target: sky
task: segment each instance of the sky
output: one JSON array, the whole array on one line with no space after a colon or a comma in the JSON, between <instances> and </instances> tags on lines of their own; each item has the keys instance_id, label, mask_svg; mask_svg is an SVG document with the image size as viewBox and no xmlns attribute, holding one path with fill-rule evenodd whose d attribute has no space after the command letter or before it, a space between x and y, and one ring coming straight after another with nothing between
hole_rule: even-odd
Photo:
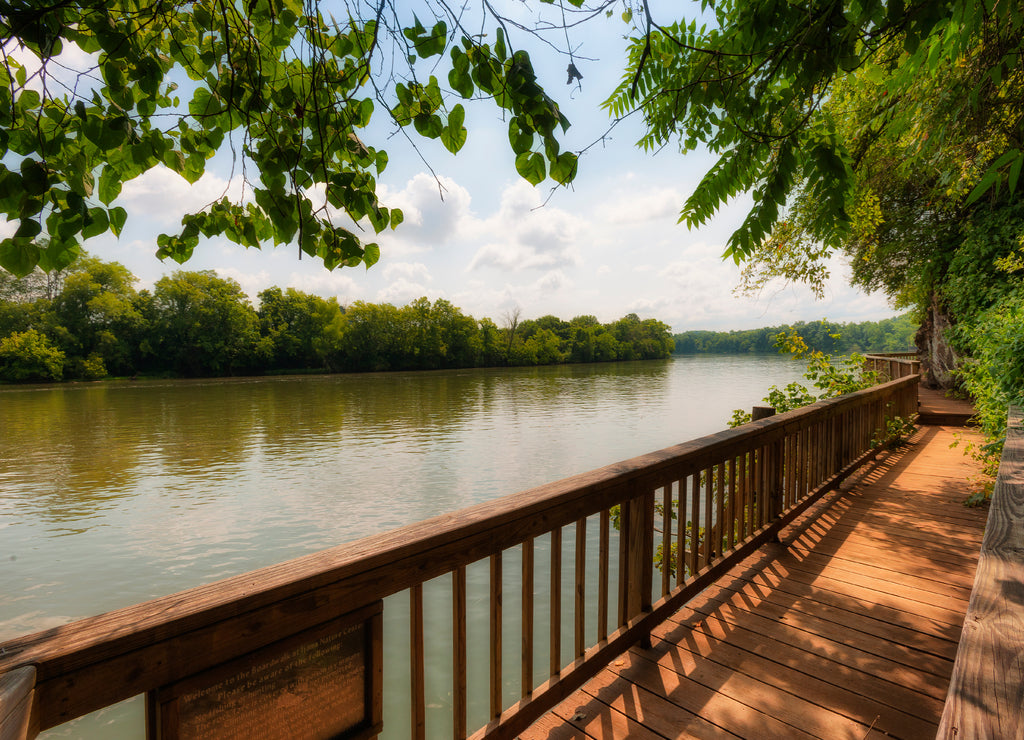
<instances>
[{"instance_id":1,"label":"sky","mask_svg":"<svg viewBox=\"0 0 1024 740\"><path fill-rule=\"evenodd\" d=\"M625 26L619 18L601 18L571 32L575 63L584 78L576 85L565 85L567 60L527 35L512 36L516 45L530 50L539 79L572 124L562 147L576 152L593 144L581 158L574 185L552 191L550 180L534 188L516 174L500 111L487 101L467 106L468 144L454 157L436 143L415 137L416 150L387 121L371 124L363 140L389 152L389 167L378 179L378 193L385 206L402 208L406 221L395 231L362 236L381 245L381 260L371 268L340 268L332 272L291 245L250 251L221 239L205 240L185 265L155 258L157 234L177 232L182 214L239 190L226 152L212 159L205 176L193 185L161 166L124 185L117 203L128 211L128 222L119 240L108 234L85 243L90 254L127 265L144 289L178 269L211 269L238 282L254 301L261 290L274 285L337 298L343 306L358 300L401 305L421 296L447 299L473 317L496 319L517 308L525 319L551 314L567 320L588 313L607 323L629 313L666 322L677 332L694 329L731 330L821 319L844 322L882 319L895 315L882 295L868 295L847 285L848 268L835 260L824 300L817 300L807 288L774 286L755 298L735 296L740 267L721 258L728 236L746 213L750 200L742 196L697 231L677 223L679 210L714 159L698 152L683 156L669 147L653 156L634 146L642 131L639 120L628 119L608 132L611 121L600 105L622 76ZM536 4L507 0L505 10L526 25L535 19Z\"/></svg>"}]
</instances>

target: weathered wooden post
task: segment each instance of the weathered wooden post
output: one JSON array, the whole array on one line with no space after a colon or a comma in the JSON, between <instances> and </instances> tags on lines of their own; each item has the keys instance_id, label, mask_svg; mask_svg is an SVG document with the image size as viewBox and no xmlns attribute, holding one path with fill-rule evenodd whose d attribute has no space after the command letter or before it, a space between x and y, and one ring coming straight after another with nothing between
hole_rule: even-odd
<instances>
[{"instance_id":1,"label":"weathered wooden post","mask_svg":"<svg viewBox=\"0 0 1024 740\"><path fill-rule=\"evenodd\" d=\"M766 501L766 507L764 523L769 523L777 519L782 514L784 503L784 477L786 473L784 467L785 439L781 439L763 448L766 458L763 462L763 468L764 474L762 478L765 488L764 495L761 500ZM765 406L754 406L752 410L751 419L755 421L774 416L777 412L776 408ZM779 541L776 533L774 540Z\"/></svg>"},{"instance_id":2,"label":"weathered wooden post","mask_svg":"<svg viewBox=\"0 0 1024 740\"><path fill-rule=\"evenodd\" d=\"M652 600L654 545L653 540L655 497L654 490L652 489L630 499L623 507L623 529L622 534L626 539L627 556L623 575L625 588L624 612L621 616L624 623L650 611L652 607ZM641 645L645 648L651 647L649 635L643 638Z\"/></svg>"},{"instance_id":3,"label":"weathered wooden post","mask_svg":"<svg viewBox=\"0 0 1024 740\"><path fill-rule=\"evenodd\" d=\"M26 666L0 674L0 737L4 740L31 740L37 736L39 731L38 720L33 711L35 690L36 670L34 666Z\"/></svg>"}]
</instances>

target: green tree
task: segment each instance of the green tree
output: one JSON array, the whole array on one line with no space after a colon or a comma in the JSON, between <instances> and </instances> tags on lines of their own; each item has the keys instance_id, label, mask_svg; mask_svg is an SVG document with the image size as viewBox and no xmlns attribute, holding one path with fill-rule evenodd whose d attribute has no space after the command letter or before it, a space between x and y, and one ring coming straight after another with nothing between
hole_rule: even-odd
<instances>
[{"instance_id":1,"label":"green tree","mask_svg":"<svg viewBox=\"0 0 1024 740\"><path fill-rule=\"evenodd\" d=\"M810 207L802 224L828 249L851 235L850 203L868 169L862 151L883 136L908 154L906 162L953 178L945 184L974 198L1000 187L1014 189L1024 160L1021 143L1022 119L1007 109L1004 91L1016 99L1024 66L1024 18L1017 0L949 0L783 3L770 0L714 3L714 21L700 27L698 21L658 24L646 3L622 82L606 105L618 117L639 108L648 127L640 146L656 150L675 140L684 153L702 145L720 156L682 210L682 220L692 227L702 224L732 197L749 190L754 206L728 243L726 253L740 260L757 250L779 220L784 204L802 201ZM951 140L966 141L966 133L1002 128L1007 136L984 136L961 171L936 167ZM842 107L845 85L853 75L876 86L852 119ZM797 258L818 246L807 242L793 251Z\"/></svg>"},{"instance_id":2,"label":"green tree","mask_svg":"<svg viewBox=\"0 0 1024 740\"><path fill-rule=\"evenodd\" d=\"M133 286L136 277L121 264L87 256L79 259L70 267L60 292L53 301L52 310L64 350L70 361L72 375L91 378L101 377L107 374L130 374L136 371L137 349L144 326L144 319L137 306L137 294Z\"/></svg>"},{"instance_id":3,"label":"green tree","mask_svg":"<svg viewBox=\"0 0 1024 740\"><path fill-rule=\"evenodd\" d=\"M24 332L15 333L0 339L0 377L6 380L18 382L45 380L61 380L65 356L63 352L52 344L44 335L34 329L30 329Z\"/></svg>"},{"instance_id":4,"label":"green tree","mask_svg":"<svg viewBox=\"0 0 1024 740\"><path fill-rule=\"evenodd\" d=\"M397 360L398 367L408 354L404 349L406 341L402 331L402 324L399 309L389 304L373 304L361 301L357 301L346 308L344 315L343 330L337 346L337 362L348 371L379 371L395 369Z\"/></svg>"},{"instance_id":5,"label":"green tree","mask_svg":"<svg viewBox=\"0 0 1024 740\"><path fill-rule=\"evenodd\" d=\"M144 0L71 0L53 3L13 0L0 7L0 24L6 44L0 83L0 214L17 225L14 235L0 241L0 266L22 276L38 264L48 270L68 264L81 241L108 232L120 235L128 214L115 203L124 183L162 164L192 183L204 174L208 160L223 146L232 148L241 175L258 172L258 179L247 180L246 197L224 198L183 219L181 231L158 238L158 256L186 261L202 237L222 237L245 246L293 243L328 266L375 264L379 246L361 241L336 213L340 211L378 233L401 222L403 214L378 202L375 179L388 163L387 151L363 142L375 113L457 152L467 138L463 98L491 98L506 115L518 172L535 184L547 177L566 183L576 174L576 155L562 151L554 134L569 124L538 84L528 52L512 48L503 19L484 3L481 10L495 31L488 36L464 24L463 14L442 5L430 29L390 3L347 6L341 20L323 13L317 0L198 0L186 4ZM458 97L445 93L434 73L439 62L448 68L444 89L457 90ZM42 233L50 240L43 248L35 238Z\"/></svg>"},{"instance_id":6,"label":"green tree","mask_svg":"<svg viewBox=\"0 0 1024 740\"><path fill-rule=\"evenodd\" d=\"M259 338L258 317L239 285L233 280L219 277L212 271L177 271L170 276L162 278L155 284L152 299L153 316L151 350L163 365L182 375L227 375L251 367Z\"/></svg>"},{"instance_id":7,"label":"green tree","mask_svg":"<svg viewBox=\"0 0 1024 740\"><path fill-rule=\"evenodd\" d=\"M326 299L290 288L283 291L278 287L271 287L258 294L259 304L258 313L262 338L267 342L264 352L268 368L279 369L324 368L327 363L323 338L328 326L338 318L342 311L335 298Z\"/></svg>"}]
</instances>

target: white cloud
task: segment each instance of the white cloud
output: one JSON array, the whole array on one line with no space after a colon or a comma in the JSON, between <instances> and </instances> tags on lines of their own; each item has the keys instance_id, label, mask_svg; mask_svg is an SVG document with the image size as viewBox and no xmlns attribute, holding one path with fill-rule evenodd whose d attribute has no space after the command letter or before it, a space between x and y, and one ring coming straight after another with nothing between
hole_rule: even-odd
<instances>
[{"instance_id":1,"label":"white cloud","mask_svg":"<svg viewBox=\"0 0 1024 740\"><path fill-rule=\"evenodd\" d=\"M427 287L427 283L433 280L430 270L422 263L400 262L389 264L383 268L382 273L386 285L376 292L376 301L402 305L423 296L433 299L443 296L443 291L434 290Z\"/></svg>"},{"instance_id":2,"label":"white cloud","mask_svg":"<svg viewBox=\"0 0 1024 740\"><path fill-rule=\"evenodd\" d=\"M422 248L432 247L449 243L462 231L467 221L472 218L470 209L471 197L468 191L451 178L442 176L435 179L425 173L420 173L407 181L404 188L394 192L383 186L378 190L378 196L384 205L390 208L401 208L404 220L395 235L397 239Z\"/></svg>"},{"instance_id":3,"label":"white cloud","mask_svg":"<svg viewBox=\"0 0 1024 740\"><path fill-rule=\"evenodd\" d=\"M670 219L674 225L685 200L684 194L673 186L660 188L632 189L615 193L599 210L603 219L610 224L623 225L641 223L648 223L653 220Z\"/></svg>"},{"instance_id":4,"label":"white cloud","mask_svg":"<svg viewBox=\"0 0 1024 740\"><path fill-rule=\"evenodd\" d=\"M518 181L504 189L498 213L477 223L477 233L491 239L475 253L467 270L490 267L508 271L578 266L582 261L579 244L586 241L586 224L582 219L549 205L542 207L541 195L525 181Z\"/></svg>"},{"instance_id":5,"label":"white cloud","mask_svg":"<svg viewBox=\"0 0 1024 740\"><path fill-rule=\"evenodd\" d=\"M377 302L390 303L394 305L404 305L417 298L424 297L434 300L443 296L442 292L430 289L422 284L408 280L404 278L399 278L377 292Z\"/></svg>"},{"instance_id":6,"label":"white cloud","mask_svg":"<svg viewBox=\"0 0 1024 740\"><path fill-rule=\"evenodd\" d=\"M257 297L260 292L274 284L271 275L265 271L250 273L234 267L219 267L214 270L220 277L234 279L255 305L258 301Z\"/></svg>"},{"instance_id":7,"label":"white cloud","mask_svg":"<svg viewBox=\"0 0 1024 740\"><path fill-rule=\"evenodd\" d=\"M307 293L315 294L325 297L337 297L341 305L346 305L365 296L365 289L346 271L327 271L321 267L309 273L292 272L287 281L287 285Z\"/></svg>"},{"instance_id":8,"label":"white cloud","mask_svg":"<svg viewBox=\"0 0 1024 740\"><path fill-rule=\"evenodd\" d=\"M424 282L430 282L433 278L428 268L421 262L414 263L402 262L389 264L383 268L383 275L386 281L395 281L400 279L404 279L412 281L417 280Z\"/></svg>"},{"instance_id":9,"label":"white cloud","mask_svg":"<svg viewBox=\"0 0 1024 740\"><path fill-rule=\"evenodd\" d=\"M130 219L144 219L157 228L166 228L179 225L183 215L200 210L225 196L237 201L243 196L242 179L239 175L229 181L208 170L196 183L192 184L165 166L161 165L144 173L124 185L117 202L131 213Z\"/></svg>"}]
</instances>

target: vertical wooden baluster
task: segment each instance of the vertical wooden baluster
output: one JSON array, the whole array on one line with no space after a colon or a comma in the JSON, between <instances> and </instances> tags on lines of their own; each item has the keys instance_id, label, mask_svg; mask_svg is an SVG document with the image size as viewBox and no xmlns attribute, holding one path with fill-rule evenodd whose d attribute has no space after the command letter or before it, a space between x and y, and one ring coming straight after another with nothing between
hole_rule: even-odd
<instances>
[{"instance_id":1,"label":"vertical wooden baluster","mask_svg":"<svg viewBox=\"0 0 1024 740\"><path fill-rule=\"evenodd\" d=\"M737 494L736 457L731 457L728 461L728 480L729 504L727 516L727 526L728 526L726 547L732 549L736 543L738 501Z\"/></svg>"},{"instance_id":2,"label":"vertical wooden baluster","mask_svg":"<svg viewBox=\"0 0 1024 740\"><path fill-rule=\"evenodd\" d=\"M797 495L796 484L797 434L790 434L785 439L785 443L787 451L786 460L784 471L785 489L784 510L795 504Z\"/></svg>"},{"instance_id":3,"label":"vertical wooden baluster","mask_svg":"<svg viewBox=\"0 0 1024 740\"><path fill-rule=\"evenodd\" d=\"M711 559L712 548L711 546L713 537L712 528L712 512L714 505L713 491L714 473L714 467L708 467L705 472L704 501L704 538L702 544L702 567L707 566Z\"/></svg>"},{"instance_id":4,"label":"vertical wooden baluster","mask_svg":"<svg viewBox=\"0 0 1024 740\"><path fill-rule=\"evenodd\" d=\"M751 534L751 487L750 470L747 465L751 455L747 452L743 452L739 457L739 482L740 494L739 499L742 504L742 508L739 513L739 540L743 541Z\"/></svg>"},{"instance_id":5,"label":"vertical wooden baluster","mask_svg":"<svg viewBox=\"0 0 1024 740\"><path fill-rule=\"evenodd\" d=\"M664 485L662 491L663 495L662 502L662 524L663 528L662 539L662 556L661 560L662 572L662 596L668 595L671 585L670 580L673 560L671 551L672 539L672 483Z\"/></svg>"},{"instance_id":6,"label":"vertical wooden baluster","mask_svg":"<svg viewBox=\"0 0 1024 740\"><path fill-rule=\"evenodd\" d=\"M816 437L815 446L815 463L814 467L815 473L815 487L817 487L823 482L824 478L823 472L824 468L825 446L826 430L824 421L820 421L815 426L815 433Z\"/></svg>"},{"instance_id":7,"label":"vertical wooden baluster","mask_svg":"<svg viewBox=\"0 0 1024 740\"><path fill-rule=\"evenodd\" d=\"M598 641L604 641L608 635L609 575L610 545L610 512L606 509L600 512L599 553L598 592L598 612L597 617Z\"/></svg>"},{"instance_id":8,"label":"vertical wooden baluster","mask_svg":"<svg viewBox=\"0 0 1024 740\"><path fill-rule=\"evenodd\" d=\"M751 519L752 531L756 531L761 526L763 519L763 499L764 489L762 476L764 459L764 447L754 449L751 453L751 468L750 473L752 488L751 492L752 504L755 510L755 515Z\"/></svg>"},{"instance_id":9,"label":"vertical wooden baluster","mask_svg":"<svg viewBox=\"0 0 1024 740\"><path fill-rule=\"evenodd\" d=\"M618 564L618 592L617 615L617 627L623 627L628 620L628 586L627 581L629 577L628 548L628 533L630 529L631 508L627 502L619 505Z\"/></svg>"},{"instance_id":10,"label":"vertical wooden baluster","mask_svg":"<svg viewBox=\"0 0 1024 740\"><path fill-rule=\"evenodd\" d=\"M759 512L759 526L764 526L769 521L770 513L770 492L769 487L771 463L770 455L771 451L771 445L763 445L758 452L758 466L759 478L758 482Z\"/></svg>"},{"instance_id":11,"label":"vertical wooden baluster","mask_svg":"<svg viewBox=\"0 0 1024 740\"><path fill-rule=\"evenodd\" d=\"M801 499L807 495L809 491L808 484L808 459L807 455L808 433L808 428L802 428L799 433L799 457L798 468L799 472L798 479L798 495Z\"/></svg>"},{"instance_id":12,"label":"vertical wooden baluster","mask_svg":"<svg viewBox=\"0 0 1024 740\"><path fill-rule=\"evenodd\" d=\"M831 476L832 454L832 449L834 425L833 420L823 422L825 428L824 433L825 437L823 446L824 458L824 465L822 473L822 481Z\"/></svg>"},{"instance_id":13,"label":"vertical wooden baluster","mask_svg":"<svg viewBox=\"0 0 1024 740\"><path fill-rule=\"evenodd\" d=\"M725 516L725 461L721 461L717 467L717 479L716 486L717 490L716 507L716 521L713 528L715 535L712 551L713 557L720 556L724 550L723 541L726 535L725 529L726 525Z\"/></svg>"},{"instance_id":14,"label":"vertical wooden baluster","mask_svg":"<svg viewBox=\"0 0 1024 740\"><path fill-rule=\"evenodd\" d=\"M549 672L552 677L560 674L561 664L561 588L562 532L560 527L551 531L550 605L550 639Z\"/></svg>"},{"instance_id":15,"label":"vertical wooden baluster","mask_svg":"<svg viewBox=\"0 0 1024 740\"><path fill-rule=\"evenodd\" d=\"M534 651L534 541L532 537L523 542L522 549L522 596L521 675L521 693L524 698L532 695L534 677L533 661Z\"/></svg>"},{"instance_id":16,"label":"vertical wooden baluster","mask_svg":"<svg viewBox=\"0 0 1024 740\"><path fill-rule=\"evenodd\" d=\"M700 549L699 528L701 489L700 481L701 475L698 471L690 476L691 484L691 508L690 531L690 577L693 578L699 569L699 555Z\"/></svg>"},{"instance_id":17,"label":"vertical wooden baluster","mask_svg":"<svg viewBox=\"0 0 1024 740\"><path fill-rule=\"evenodd\" d=\"M586 519L581 519L576 522L575 563L575 601L574 610L575 632L575 658L583 657L586 647L585 628L585 615L586 545Z\"/></svg>"},{"instance_id":18,"label":"vertical wooden baluster","mask_svg":"<svg viewBox=\"0 0 1024 740\"><path fill-rule=\"evenodd\" d=\"M502 636L503 599L502 578L502 556L500 552L491 556L490 561L490 707L491 719L496 719L500 716L502 708Z\"/></svg>"},{"instance_id":19,"label":"vertical wooden baluster","mask_svg":"<svg viewBox=\"0 0 1024 740\"><path fill-rule=\"evenodd\" d=\"M465 566L460 566L453 571L453 706L453 733L455 740L464 740L467 736L468 709L467 698L467 679L466 572Z\"/></svg>"},{"instance_id":20,"label":"vertical wooden baluster","mask_svg":"<svg viewBox=\"0 0 1024 740\"><path fill-rule=\"evenodd\" d=\"M423 611L423 584L416 584L410 588L410 642L411 652L410 661L411 695L411 737L415 740L425 740L425 653Z\"/></svg>"},{"instance_id":21,"label":"vertical wooden baluster","mask_svg":"<svg viewBox=\"0 0 1024 740\"><path fill-rule=\"evenodd\" d=\"M686 511L687 491L687 476L682 476L678 482L678 496L676 513L677 523L676 530L677 534L676 541L677 548L676 553L676 587L686 581L685 570Z\"/></svg>"}]
</instances>

